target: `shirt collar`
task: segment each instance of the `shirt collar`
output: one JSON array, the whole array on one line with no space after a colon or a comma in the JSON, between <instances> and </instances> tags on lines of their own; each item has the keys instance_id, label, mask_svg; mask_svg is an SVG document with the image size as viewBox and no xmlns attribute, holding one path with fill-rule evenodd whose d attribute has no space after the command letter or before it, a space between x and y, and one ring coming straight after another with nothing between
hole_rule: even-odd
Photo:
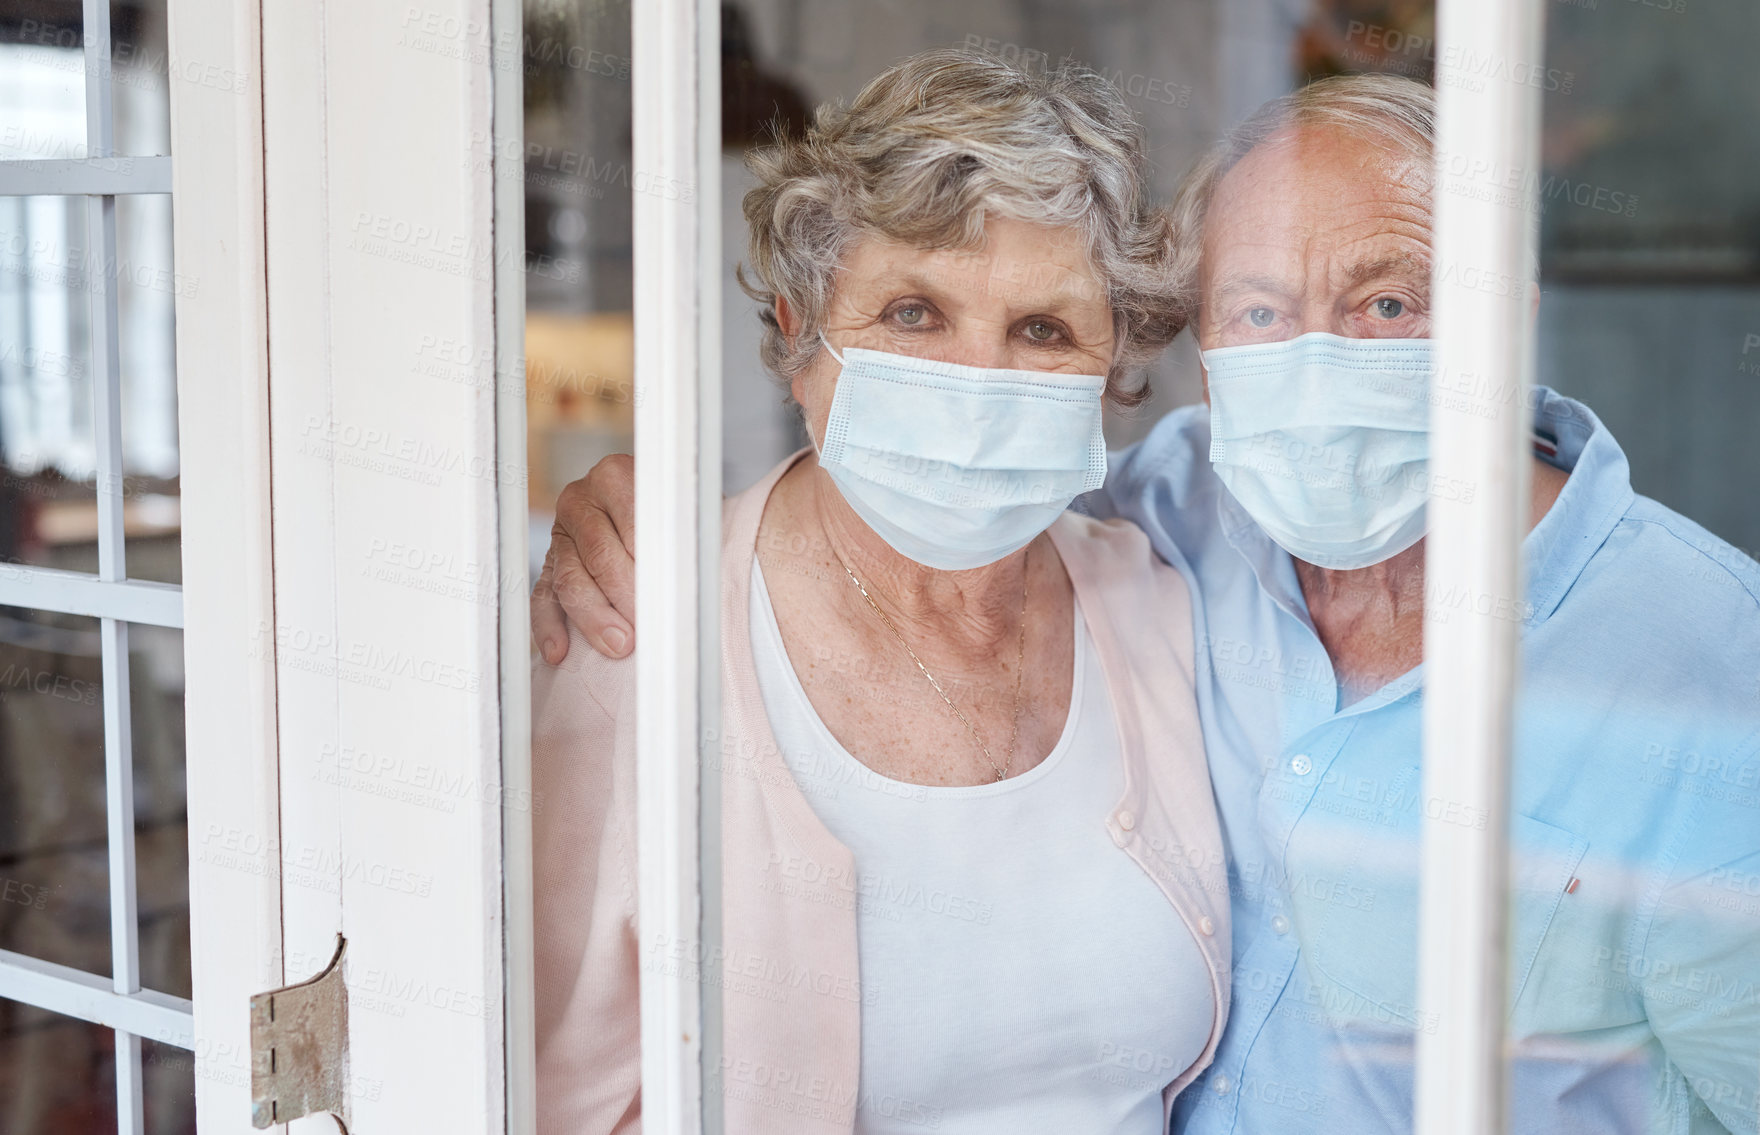
<instances>
[{"instance_id":1,"label":"shirt collar","mask_svg":"<svg viewBox=\"0 0 1760 1135\"><path fill-rule=\"evenodd\" d=\"M1555 503L1524 540L1524 575L1530 608L1525 623L1533 627L1548 618L1635 501L1627 458L1614 438L1589 407L1541 385L1534 390L1535 434L1555 442L1557 453L1549 462L1571 474Z\"/></svg>"},{"instance_id":2,"label":"shirt collar","mask_svg":"<svg viewBox=\"0 0 1760 1135\"><path fill-rule=\"evenodd\" d=\"M1533 392L1535 434L1556 448L1556 455L1544 458L1571 475L1549 511L1523 541L1524 568L1529 608L1524 621L1532 627L1548 618L1634 501L1627 458L1610 433L1587 405L1540 385ZM1291 556L1274 542L1224 487L1216 494L1221 531L1254 572L1261 588L1272 600L1313 629Z\"/></svg>"}]
</instances>

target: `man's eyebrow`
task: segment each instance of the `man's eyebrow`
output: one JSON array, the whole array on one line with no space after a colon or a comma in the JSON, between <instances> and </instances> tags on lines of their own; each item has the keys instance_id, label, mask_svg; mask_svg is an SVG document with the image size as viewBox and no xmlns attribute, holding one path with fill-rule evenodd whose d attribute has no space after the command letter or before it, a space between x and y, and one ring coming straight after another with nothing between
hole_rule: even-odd
<instances>
[{"instance_id":1,"label":"man's eyebrow","mask_svg":"<svg viewBox=\"0 0 1760 1135\"><path fill-rule=\"evenodd\" d=\"M1398 252L1354 263L1345 270L1345 281L1347 286L1357 286L1380 279L1396 276L1418 276L1427 286L1431 271L1431 265L1427 259L1412 252Z\"/></svg>"},{"instance_id":2,"label":"man's eyebrow","mask_svg":"<svg viewBox=\"0 0 1760 1135\"><path fill-rule=\"evenodd\" d=\"M1291 291L1284 282L1268 276L1250 275L1227 276L1217 280L1209 290L1216 299L1225 300L1244 293L1259 292L1281 297L1289 295Z\"/></svg>"}]
</instances>

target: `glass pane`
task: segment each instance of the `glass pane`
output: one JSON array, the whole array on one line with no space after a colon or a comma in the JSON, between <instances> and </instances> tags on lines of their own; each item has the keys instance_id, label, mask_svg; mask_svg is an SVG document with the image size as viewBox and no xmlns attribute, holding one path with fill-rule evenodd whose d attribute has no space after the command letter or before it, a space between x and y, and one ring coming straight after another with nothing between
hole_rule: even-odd
<instances>
[{"instance_id":1,"label":"glass pane","mask_svg":"<svg viewBox=\"0 0 1760 1135\"><path fill-rule=\"evenodd\" d=\"M76 3L34 5L32 14L0 12L0 105L8 109L4 126L0 126L0 160L76 159L86 157L85 82L81 7Z\"/></svg>"},{"instance_id":2,"label":"glass pane","mask_svg":"<svg viewBox=\"0 0 1760 1135\"><path fill-rule=\"evenodd\" d=\"M168 48L165 0L110 0L113 72L113 110L116 153L131 155L169 154L169 87L174 73ZM199 67L183 69L195 82L231 86L238 78Z\"/></svg>"},{"instance_id":3,"label":"glass pane","mask_svg":"<svg viewBox=\"0 0 1760 1135\"><path fill-rule=\"evenodd\" d=\"M15 1002L0 999L0 1130L19 1135L110 1135L117 1130L115 1091L115 1033L110 1029Z\"/></svg>"},{"instance_id":4,"label":"glass pane","mask_svg":"<svg viewBox=\"0 0 1760 1135\"><path fill-rule=\"evenodd\" d=\"M142 1039L142 1052L146 1135L195 1135L195 1057L191 1051Z\"/></svg>"},{"instance_id":5,"label":"glass pane","mask_svg":"<svg viewBox=\"0 0 1760 1135\"><path fill-rule=\"evenodd\" d=\"M124 476L124 519L128 577L170 583L181 583L181 563L177 404L174 347L174 303L179 290L190 292L196 282L176 277L172 260L171 201L169 196L140 196L117 200L118 264L122 282L118 292Z\"/></svg>"},{"instance_id":6,"label":"glass pane","mask_svg":"<svg viewBox=\"0 0 1760 1135\"><path fill-rule=\"evenodd\" d=\"M1559 69L1582 76L1570 93L1548 93L1544 107L1548 150L1540 187L1543 294L1538 323L1541 380L1589 404L1627 453L1634 487L1692 518L1752 557L1760 545L1760 510L1742 488L1760 479L1760 449L1749 442L1749 427L1760 411L1760 149L1725 108L1760 109L1760 77L1726 46L1760 34L1760 7L1716 4L1687 14L1685 3L1650 5L1604 5L1602 13L1563 5L1548 13L1548 45ZM1678 84L1666 113L1630 114L1646 91L1665 81Z\"/></svg>"},{"instance_id":7,"label":"glass pane","mask_svg":"<svg viewBox=\"0 0 1760 1135\"><path fill-rule=\"evenodd\" d=\"M0 483L0 562L37 564L70 570L94 571L96 521L87 274L95 259L88 248L85 199L69 197L0 198L0 458L5 464Z\"/></svg>"},{"instance_id":8,"label":"glass pane","mask_svg":"<svg viewBox=\"0 0 1760 1135\"><path fill-rule=\"evenodd\" d=\"M525 38L527 52L525 194L527 265L526 377L529 480L534 557L543 555L539 535L549 533L556 490L605 455L630 451L633 438L633 330L631 320L631 168L628 4L527 4Z\"/></svg>"},{"instance_id":9,"label":"glass pane","mask_svg":"<svg viewBox=\"0 0 1760 1135\"><path fill-rule=\"evenodd\" d=\"M142 986L184 998L191 998L190 939L188 892L189 850L187 820L183 702L183 636L181 630L132 624L129 628L132 727L134 753L138 908Z\"/></svg>"},{"instance_id":10,"label":"glass pane","mask_svg":"<svg viewBox=\"0 0 1760 1135\"><path fill-rule=\"evenodd\" d=\"M103 729L103 691L97 619L0 608L0 785L0 867L10 899L0 904L0 947L104 976L111 970Z\"/></svg>"}]
</instances>

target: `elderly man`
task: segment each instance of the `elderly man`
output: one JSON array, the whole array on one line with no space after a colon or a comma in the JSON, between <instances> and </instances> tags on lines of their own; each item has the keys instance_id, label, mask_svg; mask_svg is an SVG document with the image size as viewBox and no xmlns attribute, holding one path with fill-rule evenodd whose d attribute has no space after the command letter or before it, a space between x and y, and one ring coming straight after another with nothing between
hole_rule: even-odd
<instances>
[{"instance_id":1,"label":"elderly man","mask_svg":"<svg viewBox=\"0 0 1760 1135\"><path fill-rule=\"evenodd\" d=\"M1144 442L1114 457L1106 486L1086 507L1137 522L1192 585L1198 609L1200 711L1230 862L1234 930L1232 1014L1213 1067L1177 1102L1176 1127L1189 1133L1410 1130L1415 1032L1434 1026L1415 1008L1418 838L1427 805L1419 789L1421 697L1422 657L1424 500L1438 491L1425 470L1427 413L1431 399L1508 397L1501 383L1458 384L1432 375L1428 350L1433 97L1427 87L1397 78L1329 79L1268 105L1205 156L1183 186L1175 210L1210 405L1170 413ZM1523 650L1512 779L1511 1128L1519 1131L1756 1132L1760 1121L1760 568L1685 518L1633 492L1622 450L1586 406L1540 388L1533 404L1535 452L1524 599L1491 609L1467 596L1430 595L1447 610L1519 619ZM566 648L555 590L595 647L619 656L633 646L628 459L612 460L563 493L557 535L534 608L534 632L548 657Z\"/></svg>"}]
</instances>

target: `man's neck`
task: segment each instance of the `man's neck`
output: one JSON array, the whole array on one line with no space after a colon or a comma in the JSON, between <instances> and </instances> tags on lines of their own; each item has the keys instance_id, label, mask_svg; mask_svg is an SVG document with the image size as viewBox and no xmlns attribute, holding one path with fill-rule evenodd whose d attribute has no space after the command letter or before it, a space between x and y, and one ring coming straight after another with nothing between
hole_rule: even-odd
<instances>
[{"instance_id":1,"label":"man's neck","mask_svg":"<svg viewBox=\"0 0 1760 1135\"><path fill-rule=\"evenodd\" d=\"M1421 542L1381 563L1350 571L1324 569L1297 559L1294 564L1314 628L1331 659L1341 692L1341 704L1352 703L1416 666L1422 659L1425 541ZM1536 459L1530 480L1529 531L1545 516L1564 488L1569 474Z\"/></svg>"}]
</instances>

